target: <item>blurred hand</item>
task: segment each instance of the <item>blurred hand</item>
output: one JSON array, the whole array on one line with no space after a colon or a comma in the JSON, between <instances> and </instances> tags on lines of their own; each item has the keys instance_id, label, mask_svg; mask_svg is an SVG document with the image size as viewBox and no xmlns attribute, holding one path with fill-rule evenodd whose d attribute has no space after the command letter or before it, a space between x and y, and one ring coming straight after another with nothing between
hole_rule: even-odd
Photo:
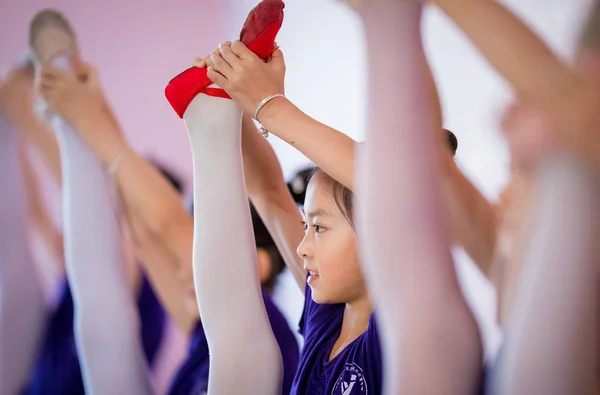
<instances>
[{"instance_id":1,"label":"blurred hand","mask_svg":"<svg viewBox=\"0 0 600 395\"><path fill-rule=\"evenodd\" d=\"M50 109L59 115L67 122L73 126L80 120L91 116L103 111L104 99L98 79L96 70L90 65L82 63L78 61L73 61L74 74L62 70L50 65L44 66L41 70L39 75L38 88L45 101Z\"/></svg>"},{"instance_id":2,"label":"blurred hand","mask_svg":"<svg viewBox=\"0 0 600 395\"><path fill-rule=\"evenodd\" d=\"M104 99L104 93L100 81L97 70L92 64L83 62L77 58L74 58L73 63L73 67L76 75L79 81L83 82L91 90L99 95Z\"/></svg>"},{"instance_id":3,"label":"blurred hand","mask_svg":"<svg viewBox=\"0 0 600 395\"><path fill-rule=\"evenodd\" d=\"M279 49L275 49L271 57L265 63L252 52L239 40L232 43L225 42L205 60L197 58L191 63L198 68L208 67L208 77L227 92L247 114L253 115L257 107L263 99L270 95L284 92L285 66L283 54Z\"/></svg>"},{"instance_id":4,"label":"blurred hand","mask_svg":"<svg viewBox=\"0 0 600 395\"><path fill-rule=\"evenodd\" d=\"M510 106L506 112L502 120L502 127L504 134L507 139L513 168L528 173L533 171L547 158L555 153L558 148L558 145L550 122L543 112L526 103L518 103Z\"/></svg>"},{"instance_id":5,"label":"blurred hand","mask_svg":"<svg viewBox=\"0 0 600 395\"><path fill-rule=\"evenodd\" d=\"M20 67L9 72L4 79L0 81L0 113L11 118L18 117L25 115L29 116L33 115L33 70L29 67Z\"/></svg>"}]
</instances>

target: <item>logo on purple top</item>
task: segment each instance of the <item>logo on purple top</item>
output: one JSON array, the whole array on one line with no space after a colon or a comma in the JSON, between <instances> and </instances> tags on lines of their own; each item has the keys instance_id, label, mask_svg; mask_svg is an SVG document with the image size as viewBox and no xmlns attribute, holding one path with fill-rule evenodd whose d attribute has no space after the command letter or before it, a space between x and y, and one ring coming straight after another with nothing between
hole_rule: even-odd
<instances>
[{"instance_id":1,"label":"logo on purple top","mask_svg":"<svg viewBox=\"0 0 600 395\"><path fill-rule=\"evenodd\" d=\"M368 391L367 384L365 380L362 368L354 363L347 363L344 367L343 371L338 378L333 388L331 395L367 395Z\"/></svg>"}]
</instances>

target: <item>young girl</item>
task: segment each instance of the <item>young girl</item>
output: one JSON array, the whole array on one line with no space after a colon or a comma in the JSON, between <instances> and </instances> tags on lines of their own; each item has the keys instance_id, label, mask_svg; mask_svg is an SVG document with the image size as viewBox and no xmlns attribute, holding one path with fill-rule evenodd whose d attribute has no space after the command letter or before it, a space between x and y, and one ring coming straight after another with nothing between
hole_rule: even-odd
<instances>
[{"instance_id":1,"label":"young girl","mask_svg":"<svg viewBox=\"0 0 600 395\"><path fill-rule=\"evenodd\" d=\"M125 207L137 244L137 252L143 257L142 261L150 279L171 316L191 338L190 352L171 388L172 394L187 394L206 387L208 376L208 350L197 345L207 343L203 327L200 323L189 262L191 258L191 250L184 248L193 232L186 224L191 219L177 196L159 172L143 158L127 147L126 155L116 170L115 175L125 203ZM298 346L290 330L276 306L271 303L267 294L263 292L263 298L270 311L269 317L285 362L284 373L284 388L290 388L293 375L297 367ZM89 138L93 147L98 155L104 154L103 147L111 148L111 137L97 133L104 132L110 133L114 128L105 124L105 115L101 115L98 123L91 123L76 130ZM257 243L259 262L264 262L264 267L275 266L271 261L276 259L277 254L269 255ZM96 117L94 106L77 114L75 122ZM46 72L56 80L64 81L65 76L47 67ZM265 285L274 280L268 274L268 268L260 278ZM118 149L111 152L119 152L124 146L124 140L118 140ZM64 114L69 114L71 110L65 109Z\"/></svg>"},{"instance_id":2,"label":"young girl","mask_svg":"<svg viewBox=\"0 0 600 395\"><path fill-rule=\"evenodd\" d=\"M67 281L63 278L49 278L45 280L51 287L51 300L43 300L46 288L41 286L42 261L32 267L25 260L13 271L12 280L3 287L6 293L5 313L10 310L9 300L20 304L23 317L36 314L36 318L28 318L28 327L37 334L33 341L26 330L2 332L14 344L15 334L19 334L19 344L28 343L35 351L33 357L24 352L20 357L12 356L11 368L1 370L11 375L10 383L20 381L18 391L6 391L12 393L38 394L49 392L59 394L83 394L84 390L77 353L75 349L73 327L73 302ZM15 68L0 85L0 97L10 97L9 105L5 107L7 125L19 133L22 140L31 140L40 147L45 159L59 157L56 145L46 144L55 141L45 126L35 115L32 104L33 72L30 65ZM19 202L27 202L30 208L30 215L23 215L24 220L31 219L31 225L41 226L40 231L50 247L48 251L55 252L54 261L62 263L62 247L51 243L62 239L60 231L54 227L42 204L36 179L25 152L25 142L22 141L15 153L20 153L21 161L14 171L21 170L27 187L26 196ZM138 306L142 320L141 334L147 359L151 364L162 339L164 313L147 281L143 280L138 290ZM24 379L18 372L21 358L30 358L26 368L27 375ZM2 320L2 325L15 326L20 321L5 316ZM38 295L41 305L37 307L31 306L29 295ZM17 289L24 294L20 297L7 297ZM56 269L64 277L64 266ZM30 248L26 244L24 253ZM24 276L20 282L18 274ZM40 324L34 324L37 320L41 320ZM8 349L5 355L11 355ZM8 379L1 381L9 383Z\"/></svg>"},{"instance_id":3,"label":"young girl","mask_svg":"<svg viewBox=\"0 0 600 395\"><path fill-rule=\"evenodd\" d=\"M82 307L89 303L93 306L97 288L85 286L79 291L65 282L62 287L58 304L49 319L39 357L34 367L32 376L24 390L28 394L44 393L49 390L55 393L84 393L84 385L78 357L75 347L75 342L90 344L96 342L95 336L85 337L99 329L94 327L94 319L90 320L87 311L90 307ZM60 53L76 48L74 36L68 22L58 13L48 9L37 14L31 24L30 44L38 62L50 60L51 50ZM138 280L137 276L132 275L131 283L138 298L137 309L142 323L139 334L134 331L134 335L141 336L143 350L146 358L144 362L152 364L161 341L164 325L164 313L149 284L144 278ZM84 251L72 243L73 233L69 233L71 241L67 242L70 262L76 261L75 268L71 273L75 278L93 279L93 275L86 277L80 265ZM45 154L56 146L42 144L49 140L40 138L47 132L40 123L30 123L27 131ZM73 177L65 188L65 195L76 203L67 205L66 211L80 209L85 207L77 188L73 189ZM76 228L81 225L76 220L85 221L85 215L67 216L67 230ZM90 274L97 270L98 278L102 276L103 265L91 266ZM83 378L88 386L95 386L92 379L84 373ZM77 172L65 166L69 175L77 177ZM98 308L95 319L102 318L102 308ZM76 162L79 157L71 151L70 158ZM93 206L95 199L102 196L92 196L89 203ZM132 274L138 270L131 260ZM29 104L29 118L35 118ZM102 229L100 225L96 224L95 230ZM70 194L75 190L76 199ZM103 263L110 266L110 259ZM101 258L103 254L98 254L95 259ZM73 290L76 298L71 298ZM60 172L55 171L56 175L60 176ZM55 156L46 154L47 158ZM103 298L106 302L111 298ZM80 170L86 169L85 164ZM98 186L102 187L102 180Z\"/></svg>"},{"instance_id":4,"label":"young girl","mask_svg":"<svg viewBox=\"0 0 600 395\"><path fill-rule=\"evenodd\" d=\"M308 188L305 207L306 235L298 250L309 273L304 318L301 325L306 341L294 387L297 393L333 391L365 391L372 387L376 393L381 390L381 366L375 319L371 317L372 305L366 291L356 256L350 191L320 172ZM271 99L264 104L263 99L283 91L282 78L285 70L281 53L277 50L266 65L251 55L244 45L237 42L224 44L207 60L209 77L219 84L251 115L261 103L260 113L255 114L265 128L298 147L323 168L347 185L353 185L352 169L354 142L342 134L307 117L284 98ZM244 150L248 189L253 202L282 245L292 245L298 238L292 205L281 185L281 177L276 174L276 161L269 152L267 143L250 134L244 136ZM443 383L454 383L453 391L476 390L481 371L481 351L477 329L459 290L454 272L442 270L443 276L422 275L423 284L438 281L455 302L454 310L439 319L465 331L450 331L449 335L458 335L467 350L465 370L453 380L448 378ZM466 206L464 196L478 196L458 183L449 182L453 193L460 190L458 202L461 209ZM411 356L415 361L426 347L428 336L419 336ZM301 263L292 261L288 264L296 274L297 282L303 287L306 272L298 270ZM400 280L396 275L396 288L412 289L408 273ZM269 184L270 194L264 194L252 185ZM431 361L431 354L425 353L419 372ZM489 203L481 203L487 218L491 217ZM447 149L438 149L444 159L448 158ZM407 388L415 388L419 380L412 380ZM409 376L413 371L403 364L403 370ZM397 371L390 367L390 376L395 378ZM344 272L340 273L340 261L344 261ZM435 327L436 320L427 323L430 328ZM420 92L430 92L425 84ZM417 60L425 57L416 51ZM450 181L457 173L450 171ZM393 317L393 309L388 308L388 314ZM394 198L403 192L395 190ZM451 343L455 337L448 337L447 342ZM466 211L474 212L472 204ZM443 346L445 339L437 337ZM403 267L411 268L408 261ZM459 320L452 321L455 313ZM205 63L197 62L201 68Z\"/></svg>"},{"instance_id":5,"label":"young girl","mask_svg":"<svg viewBox=\"0 0 600 395\"><path fill-rule=\"evenodd\" d=\"M303 237L302 230L298 225L299 214L285 184L275 157L267 142L248 127L243 134L244 162L249 194L258 211L279 244L288 250L296 245L299 257L287 262L305 295L305 308L300 329L305 338L305 343L291 393L364 393L381 391L381 364L376 321L373 316L373 307L366 290L360 268L352 219L352 193L320 170L311 180L307 189L304 205L306 231ZM247 49L236 42L231 46L226 44L221 46L224 60L235 62L235 56L245 57ZM267 172L256 177L258 167ZM225 80L218 84L227 89L228 85ZM273 55L276 60L281 54L276 50ZM209 69L209 77L214 78L213 71ZM277 63L271 63L272 67L277 67ZM214 65L218 68L219 59Z\"/></svg>"},{"instance_id":6,"label":"young girl","mask_svg":"<svg viewBox=\"0 0 600 395\"><path fill-rule=\"evenodd\" d=\"M191 335L190 352L172 385L171 394L188 394L206 390L209 372L209 357L204 325L200 320L191 272L193 224L181 201L162 175L144 158L135 153L124 140L119 128L103 108L106 104L97 102L94 90L98 85L94 70L89 65L80 65L80 74L86 77L86 82L79 81L53 67L46 67L42 73L43 92L51 107L57 110L67 120L94 151L98 158L109 168L119 189L121 200L135 239L137 252L140 256L150 279L170 315L185 333ZM284 361L283 393L289 392L298 357L298 346L282 315L270 300L267 292L259 289L269 314L269 319ZM275 277L268 274L275 266L278 254L267 252L273 248L257 244L258 250L254 249L250 254L256 256L261 268L261 281L266 287ZM65 102L64 89L69 89L73 101ZM236 321L229 320L228 326L236 326ZM222 288L230 291L231 286Z\"/></svg>"},{"instance_id":7,"label":"young girl","mask_svg":"<svg viewBox=\"0 0 600 395\"><path fill-rule=\"evenodd\" d=\"M302 356L294 387L294 393L344 393L351 394L382 393L382 366L377 321L373 312L373 303L367 292L359 261L353 219L353 194L319 169L309 183L304 204L305 236L298 248L298 255L302 257L307 275L304 311L300 325L300 331L305 340Z\"/></svg>"},{"instance_id":8,"label":"young girl","mask_svg":"<svg viewBox=\"0 0 600 395\"><path fill-rule=\"evenodd\" d=\"M276 135L296 148L332 177L352 191L355 189L354 168L356 142L346 135L321 123L305 114L285 97L277 97L266 104L261 110L262 116L260 120L266 130ZM440 168L444 176L442 181L446 198L443 202L451 231L452 240L459 245L463 246L482 271L487 274L491 267L496 237L495 216L493 207L460 171L451 158L455 150L450 133L444 130L439 136L440 140L447 141L452 148L449 155L446 143L440 150ZM250 92L276 92L281 89L285 72L285 65L281 54L275 51L272 63L263 64L256 57L240 60L245 68L232 68L225 65L225 70L219 71L216 78L226 74L236 78L236 84L228 87L227 91L244 106L249 115L253 115L252 105L263 99L250 98ZM442 113L434 80L428 65L424 63L426 78L425 91L435 107L431 116L437 126L442 129ZM195 58L192 63L197 67L209 67L213 65L213 58L219 62L219 51L215 51L212 55L204 59Z\"/></svg>"}]
</instances>

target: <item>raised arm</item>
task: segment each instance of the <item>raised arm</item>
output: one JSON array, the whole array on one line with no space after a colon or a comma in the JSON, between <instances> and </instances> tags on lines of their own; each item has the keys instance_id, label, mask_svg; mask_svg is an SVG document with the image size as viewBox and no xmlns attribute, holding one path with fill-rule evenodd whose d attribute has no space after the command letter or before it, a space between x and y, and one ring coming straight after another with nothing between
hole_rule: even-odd
<instances>
[{"instance_id":1,"label":"raised arm","mask_svg":"<svg viewBox=\"0 0 600 395\"><path fill-rule=\"evenodd\" d=\"M600 102L600 96L592 83L561 60L520 20L502 5L494 0L433 0L468 36L488 60L511 85L522 101L532 104L547 113L554 132L566 147L573 149L596 167L600 167L600 137L589 131L597 130L600 123L597 109Z\"/></svg>"},{"instance_id":2,"label":"raised arm","mask_svg":"<svg viewBox=\"0 0 600 395\"><path fill-rule=\"evenodd\" d=\"M99 159L106 166L112 169L113 177L116 182L121 202L132 232L137 251L145 268L162 303L178 325L185 333L189 333L198 319L198 315L185 307L185 293L177 276L178 269L184 265L191 265L192 257L193 219L186 210L178 194L161 173L146 159L130 148L116 122L105 109L109 106L104 100L93 102L86 101L86 96L80 95L76 101L78 105L65 106L61 112ZM93 87L98 85L93 80L95 72L86 77ZM93 68L86 66L87 71Z\"/></svg>"},{"instance_id":3,"label":"raised arm","mask_svg":"<svg viewBox=\"0 0 600 395\"><path fill-rule=\"evenodd\" d=\"M290 101L285 98L279 98L266 104L260 111L260 121L266 129L296 148L310 159L320 168L350 190L354 191L354 163L356 143L353 139L339 131L317 121L304 113ZM248 89L258 89L257 84L264 85L263 89L268 90L277 85L283 85L285 67L281 50L276 50L269 61L274 67L262 66L267 70L269 75L262 74L263 80L253 84L243 80L232 92L236 98L248 95ZM428 100L432 107L431 117L441 131L443 119L442 109L433 75L423 53L426 77L426 88ZM210 57L203 60L197 60L196 67L204 67L212 65L212 61ZM243 77L248 78L254 70L238 73ZM249 114L254 115L251 108L246 108ZM256 61L252 66L261 67ZM244 105L245 100L241 99L240 103ZM445 139L445 134L439 138Z\"/></svg>"},{"instance_id":4,"label":"raised arm","mask_svg":"<svg viewBox=\"0 0 600 395\"><path fill-rule=\"evenodd\" d=\"M262 110L259 119L265 128L302 152L326 173L351 190L354 190L354 159L356 143L352 138L326 125L321 123L304 113L290 101L284 98L279 98L266 105Z\"/></svg>"},{"instance_id":5,"label":"raised arm","mask_svg":"<svg viewBox=\"0 0 600 395\"><path fill-rule=\"evenodd\" d=\"M34 105L34 96L33 92L34 84L34 80L33 71L30 66L23 66L12 71L7 77L3 83L2 90L5 92L0 93L0 106L4 107L6 114L10 119L16 130L26 137L26 141L32 143L37 149L48 166L56 181L60 183L61 179L60 160L58 145L55 137L47 124L43 123L35 112ZM4 106L1 102L5 102Z\"/></svg>"},{"instance_id":6,"label":"raised arm","mask_svg":"<svg viewBox=\"0 0 600 395\"><path fill-rule=\"evenodd\" d=\"M139 335L139 319L133 293L126 277L120 232L103 166L64 120L55 115L52 119L52 125L60 144L63 175L63 202L66 268L73 295L75 310L75 335L86 391L93 393L151 394L152 389ZM51 107L56 104L56 111L62 107L56 97L67 95L67 107L79 98L71 96L73 89L60 90L60 86L67 85L75 90L87 88L79 85L74 76L64 79L57 78L56 69L48 68L42 71L41 91ZM67 58L60 57L54 61L64 70L70 66Z\"/></svg>"},{"instance_id":7,"label":"raised arm","mask_svg":"<svg viewBox=\"0 0 600 395\"><path fill-rule=\"evenodd\" d=\"M253 120L245 114L242 119L242 149L246 184L249 197L274 240L283 258L303 293L306 287L306 272L296 250L304 236L303 221L301 214L287 187L277 156L268 141L259 134Z\"/></svg>"},{"instance_id":8,"label":"raised arm","mask_svg":"<svg viewBox=\"0 0 600 395\"><path fill-rule=\"evenodd\" d=\"M577 96L581 81L578 75L567 65L559 60L555 54L519 19L496 0L432 0L467 34L482 53L499 72L513 87L519 96L560 109L570 100Z\"/></svg>"},{"instance_id":9,"label":"raised arm","mask_svg":"<svg viewBox=\"0 0 600 395\"><path fill-rule=\"evenodd\" d=\"M296 148L310 159L318 166L352 191L354 184L354 154L356 143L352 138L332 128L321 123L304 113L289 100L283 97L272 100L261 108L259 121L272 133ZM283 89L285 66L282 52L278 49L273 52L272 58L265 64L255 55L246 61L246 68L242 70L236 70L237 83L226 91L242 106L246 114L254 116L257 105L263 98L263 92L272 93ZM195 63L195 67L204 67L213 65L211 57L202 60L198 59ZM218 50L212 57L219 57Z\"/></svg>"},{"instance_id":10,"label":"raised arm","mask_svg":"<svg viewBox=\"0 0 600 395\"><path fill-rule=\"evenodd\" d=\"M441 183L442 193L445 197L443 204L447 217L447 221L451 234L451 241L462 247L485 275L489 277L497 241L496 223L496 215L494 207L467 178L458 167L448 151L443 149L440 156L441 166Z\"/></svg>"},{"instance_id":11,"label":"raised arm","mask_svg":"<svg viewBox=\"0 0 600 395\"><path fill-rule=\"evenodd\" d=\"M438 149L441 159L444 193L450 197L445 203L447 208L445 212L450 218L453 241L461 245L484 272L488 273L495 243L495 224L493 207L457 168L447 147L446 132L442 133L442 111L434 79L424 53L419 54L424 74L426 100L431 109L430 118L438 133L440 143ZM354 190L356 142L348 136L309 117L288 100L284 98L276 98L265 105L260 111L258 118L265 128L298 149L324 171L348 188ZM277 50L266 65L258 61L248 62L244 70L237 72L237 85L227 91L243 106L247 114L254 114L255 109L250 98L258 92L275 92L283 82L285 68L281 51ZM263 186L278 179L266 166L261 166L259 171L247 172L249 178L262 178L266 181L256 186ZM266 146L263 150L259 150L261 146L257 143L249 147L257 147L257 158L267 155ZM211 57L196 63L198 67L210 66L212 62ZM245 154L245 164L255 155L249 149ZM258 190L249 190L250 197L254 199ZM256 165L264 164L266 160L254 161ZM247 123L249 131L255 127Z\"/></svg>"}]
</instances>

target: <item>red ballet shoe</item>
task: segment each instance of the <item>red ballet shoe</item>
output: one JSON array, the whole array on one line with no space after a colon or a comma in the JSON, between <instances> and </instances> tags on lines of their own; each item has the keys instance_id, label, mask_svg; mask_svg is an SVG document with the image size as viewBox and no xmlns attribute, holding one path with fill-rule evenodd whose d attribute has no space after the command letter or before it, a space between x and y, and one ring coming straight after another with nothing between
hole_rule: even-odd
<instances>
[{"instance_id":1,"label":"red ballet shoe","mask_svg":"<svg viewBox=\"0 0 600 395\"><path fill-rule=\"evenodd\" d=\"M240 33L240 40L261 59L266 60L273 52L273 44L283 22L283 10L285 5L282 0L262 0L249 14ZM213 83L207 76L207 68L191 67L178 75L170 81L165 90L165 96L177 114L182 118L185 111L190 103L197 94L202 93L212 96L231 99L228 94L220 88L208 88Z\"/></svg>"}]
</instances>

